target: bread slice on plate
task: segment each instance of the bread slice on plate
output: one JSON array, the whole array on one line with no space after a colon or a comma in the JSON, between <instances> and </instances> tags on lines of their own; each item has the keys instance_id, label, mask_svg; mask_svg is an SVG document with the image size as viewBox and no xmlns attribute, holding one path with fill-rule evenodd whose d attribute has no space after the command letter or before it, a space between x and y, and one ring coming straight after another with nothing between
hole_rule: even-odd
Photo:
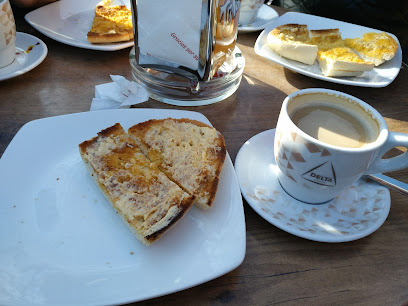
<instances>
[{"instance_id":1,"label":"bread slice on plate","mask_svg":"<svg viewBox=\"0 0 408 306\"><path fill-rule=\"evenodd\" d=\"M345 47L342 48L334 48L327 51L319 51L317 58L320 68L325 76L337 77L338 76L357 76L362 75L366 71L373 70L374 64L370 62L367 62L358 57L353 51L352 49Z\"/></svg>"},{"instance_id":2,"label":"bread slice on plate","mask_svg":"<svg viewBox=\"0 0 408 306\"><path fill-rule=\"evenodd\" d=\"M194 202L194 197L181 189L178 185L173 182L146 158L138 146L125 132L121 125L118 123L99 132L97 136L80 144L79 148L81 156L86 165L91 176L123 221L143 244L148 245L158 239L187 212Z\"/></svg>"},{"instance_id":3,"label":"bread slice on plate","mask_svg":"<svg viewBox=\"0 0 408 306\"><path fill-rule=\"evenodd\" d=\"M188 119L180 119L166 118L168 119L151 120L135 125L128 130L130 137L138 144L149 159L155 164L172 180L187 192L195 196L196 198L195 204L204 209L211 207L217 190L220 175L226 155L226 150L224 138L216 129L201 122Z\"/></svg>"},{"instance_id":4,"label":"bread slice on plate","mask_svg":"<svg viewBox=\"0 0 408 306\"><path fill-rule=\"evenodd\" d=\"M267 42L270 48L280 56L301 62L309 65L313 65L316 59L318 49L317 45L310 44L309 33L307 25L291 24L286 24L277 27L268 33Z\"/></svg>"},{"instance_id":5,"label":"bread slice on plate","mask_svg":"<svg viewBox=\"0 0 408 306\"><path fill-rule=\"evenodd\" d=\"M363 59L367 61L371 62L378 66L387 61L391 60L395 55L398 49L398 44L395 39L388 34L384 32L380 33L371 32L363 34L363 38L346 38L345 41L346 45L356 51L359 56Z\"/></svg>"},{"instance_id":6,"label":"bread slice on plate","mask_svg":"<svg viewBox=\"0 0 408 306\"><path fill-rule=\"evenodd\" d=\"M91 29L87 34L87 38L89 42L97 44L100 43L109 43L129 41L133 39L133 27L131 11L124 5L110 5L110 1L102 1L95 7L95 13Z\"/></svg>"},{"instance_id":7,"label":"bread slice on plate","mask_svg":"<svg viewBox=\"0 0 408 306\"><path fill-rule=\"evenodd\" d=\"M338 28L334 29L329 29L311 30L309 31L310 39L310 43L314 45L317 45L319 50L327 51L328 50L333 48L344 47L345 43L341 36L341 34Z\"/></svg>"}]
</instances>

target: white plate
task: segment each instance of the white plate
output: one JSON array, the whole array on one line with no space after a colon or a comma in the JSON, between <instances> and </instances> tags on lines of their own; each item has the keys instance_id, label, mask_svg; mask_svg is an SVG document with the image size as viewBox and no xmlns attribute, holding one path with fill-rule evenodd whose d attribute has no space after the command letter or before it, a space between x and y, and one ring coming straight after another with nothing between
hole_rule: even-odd
<instances>
[{"instance_id":1,"label":"white plate","mask_svg":"<svg viewBox=\"0 0 408 306\"><path fill-rule=\"evenodd\" d=\"M43 41L34 36L25 33L17 32L16 35L15 50L16 48L16 57L14 61L9 65L0 69L0 81L12 78L18 76L27 72L33 69L39 65L43 61L47 55L48 51L47 47Z\"/></svg>"},{"instance_id":2,"label":"white plate","mask_svg":"<svg viewBox=\"0 0 408 306\"><path fill-rule=\"evenodd\" d=\"M37 30L50 38L65 44L81 48L105 51L114 51L130 47L134 45L134 41L104 44L93 44L87 41L87 34L91 28L96 4L101 0L92 0L88 1L78 0L64 0L62 1L57 1L32 11L25 15L26 21ZM129 2L117 0L115 3L127 5L129 8Z\"/></svg>"},{"instance_id":3,"label":"white plate","mask_svg":"<svg viewBox=\"0 0 408 306\"><path fill-rule=\"evenodd\" d=\"M267 43L267 36L270 31L276 27L285 24L293 23L300 24L306 24L309 30L339 28L343 39L361 37L363 33L370 32L382 32L378 30L335 20L311 15L293 12L289 12L279 17L262 32L255 43L255 52L261 56L292 70L313 78L319 79L335 83L366 87L384 87L390 84L397 76L400 70L402 62L402 52L400 44L396 36L388 32L398 43L399 48L394 58L375 68L371 71L365 72L361 77L327 77L322 74L317 62L313 65L308 65L292 60L284 58L278 55L270 49Z\"/></svg>"},{"instance_id":4,"label":"white plate","mask_svg":"<svg viewBox=\"0 0 408 306\"><path fill-rule=\"evenodd\" d=\"M271 129L254 136L245 143L238 153L235 163L235 168L242 193L249 205L264 219L277 227L294 235L311 240L323 242L345 242L362 238L374 232L383 224L387 217L390 209L390 194L387 188L372 181L361 179L354 184L333 200L325 204L316 205L308 204L298 201L288 195L282 188L275 174L276 164L274 158L274 145L275 129Z\"/></svg>"},{"instance_id":5,"label":"white plate","mask_svg":"<svg viewBox=\"0 0 408 306\"><path fill-rule=\"evenodd\" d=\"M263 4L258 13L255 19L251 24L245 25L239 25L238 28L238 32L241 33L245 33L263 30L264 29L275 19L279 17L279 15L274 9L269 6L265 4Z\"/></svg>"},{"instance_id":6,"label":"white plate","mask_svg":"<svg viewBox=\"0 0 408 306\"><path fill-rule=\"evenodd\" d=\"M194 207L164 236L149 247L142 245L125 226L91 179L79 155L78 144L95 136L98 131L119 122L127 129L132 125L153 118L191 118L210 124L201 113L173 110L145 109L88 112L36 120L25 124L11 142L0 160L0 305L29 305L33 304L50 305L103 305L129 303L168 294L200 284L229 272L241 264L245 255L246 240L244 214L241 194L230 157L226 157L213 207L206 212Z\"/></svg>"}]
</instances>

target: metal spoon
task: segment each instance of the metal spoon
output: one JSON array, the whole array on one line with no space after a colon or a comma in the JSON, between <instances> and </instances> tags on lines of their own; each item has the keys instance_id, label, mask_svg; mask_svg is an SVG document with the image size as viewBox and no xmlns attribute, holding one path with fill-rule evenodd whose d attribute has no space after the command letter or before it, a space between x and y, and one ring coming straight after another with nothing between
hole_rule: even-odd
<instances>
[{"instance_id":1,"label":"metal spoon","mask_svg":"<svg viewBox=\"0 0 408 306\"><path fill-rule=\"evenodd\" d=\"M366 175L366 176L375 181L389 188L401 193L402 194L406 196L408 196L408 184L402 182L382 174L368 174L370 175Z\"/></svg>"}]
</instances>

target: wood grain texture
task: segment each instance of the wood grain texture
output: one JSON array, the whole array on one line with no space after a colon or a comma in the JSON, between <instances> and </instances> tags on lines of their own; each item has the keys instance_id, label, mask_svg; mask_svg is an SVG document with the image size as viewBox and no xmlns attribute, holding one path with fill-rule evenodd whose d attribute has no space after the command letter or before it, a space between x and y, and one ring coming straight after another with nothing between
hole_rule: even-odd
<instances>
[{"instance_id":1,"label":"wood grain texture","mask_svg":"<svg viewBox=\"0 0 408 306\"><path fill-rule=\"evenodd\" d=\"M199 304L224 305L325 305L329 304L400 305L408 302L408 199L396 192L391 191L392 206L389 216L382 227L370 236L353 242L334 244L313 242L289 234L273 226L262 218L244 201L247 235L247 247L245 259L241 266L224 276L187 290L146 301L140 304L195 305ZM317 87L337 90L356 96L376 108L385 118L391 130L408 133L408 68L402 68L396 80L385 88L362 88L331 83L310 78L286 69L255 54L253 47L259 32L239 35L238 43L247 61L240 87L232 97L212 105L197 107L177 107L150 100L137 106L141 108L181 109L202 112L224 136L229 154L234 162L238 151L245 141L258 133L276 126L281 104L287 95L299 89ZM19 129L26 123L35 119L89 110L94 93L95 85L110 82L109 74L116 74L131 79L128 56L131 49L109 52L102 52L71 47L52 40L31 28L24 20L24 13L15 13L18 31L35 35L46 43L49 50L47 58L35 69L18 77L0 82L0 154L2 154ZM408 182L408 169L387 174L397 179ZM284 11L276 8L280 14ZM408 35L406 28L403 35Z\"/></svg>"}]
</instances>

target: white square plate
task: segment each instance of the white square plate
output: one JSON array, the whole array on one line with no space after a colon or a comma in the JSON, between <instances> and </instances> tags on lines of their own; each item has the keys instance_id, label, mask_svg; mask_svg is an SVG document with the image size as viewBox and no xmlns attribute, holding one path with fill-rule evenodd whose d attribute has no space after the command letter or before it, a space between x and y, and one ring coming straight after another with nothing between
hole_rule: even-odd
<instances>
[{"instance_id":1,"label":"white square plate","mask_svg":"<svg viewBox=\"0 0 408 306\"><path fill-rule=\"evenodd\" d=\"M127 303L151 298L179 291L211 280L231 271L240 265L244 259L246 244L245 223L241 193L231 160L227 154L213 208L206 211L193 207L170 231L149 247L142 245L125 226L91 179L79 155L78 144L95 136L97 132L119 121L126 130L134 124L154 118L190 118L211 124L201 113L173 110L145 109L87 112L35 120L24 125L11 142L0 160L0 305L103 305Z\"/></svg>"},{"instance_id":2,"label":"white square plate","mask_svg":"<svg viewBox=\"0 0 408 306\"><path fill-rule=\"evenodd\" d=\"M369 32L382 32L378 30L348 23L326 18L305 14L293 12L288 12L273 21L260 35L255 44L255 52L259 55L283 66L289 69L313 78L319 79L335 83L365 87L384 87L390 84L398 75L402 64L402 52L400 44L396 36L388 32L398 43L399 48L394 58L390 61L386 62L370 71L366 72L361 76L357 77L327 77L322 74L317 62L313 65L308 65L282 57L275 53L267 44L267 34L276 27L281 25L294 23L307 25L309 30L328 29L339 28L343 39L348 38L353 38L362 37L363 34Z\"/></svg>"},{"instance_id":3,"label":"white square plate","mask_svg":"<svg viewBox=\"0 0 408 306\"><path fill-rule=\"evenodd\" d=\"M130 47L134 45L134 41L104 44L92 44L87 39L87 34L91 28L94 16L95 7L101 0L63 0L57 1L32 11L25 15L26 21L37 30L50 38L65 44L81 48L105 51L114 51ZM130 8L130 2L127 0L114 0L112 4L123 4Z\"/></svg>"}]
</instances>

